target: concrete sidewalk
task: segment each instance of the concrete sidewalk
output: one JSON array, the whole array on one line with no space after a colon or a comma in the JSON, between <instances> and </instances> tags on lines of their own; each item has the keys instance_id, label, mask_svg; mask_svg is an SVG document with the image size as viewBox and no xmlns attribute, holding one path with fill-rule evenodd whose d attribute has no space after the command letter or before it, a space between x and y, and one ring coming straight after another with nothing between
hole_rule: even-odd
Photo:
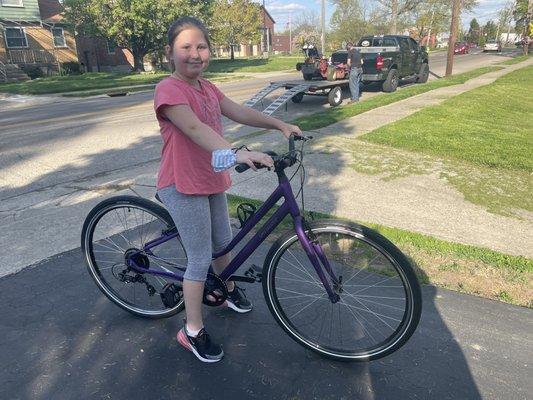
<instances>
[{"instance_id":1,"label":"concrete sidewalk","mask_svg":"<svg viewBox=\"0 0 533 400\"><path fill-rule=\"evenodd\" d=\"M0 355L3 367L0 371L0 398L13 400L128 399L154 399L213 400L217 399L320 400L402 400L406 399L453 400L526 400L533 391L530 375L533 352L533 322L531 310L428 286L423 287L423 312L419 328L404 347L386 358L368 363L341 363L319 357L292 341L276 323L267 309L260 284L246 285L246 295L254 302L254 311L241 315L224 308L207 308L205 322L209 332L224 345L225 359L214 365L203 364L177 344L175 335L182 325L183 313L164 320L146 320L133 317L107 300L91 280L79 249L54 256L31 269L0 279L0 321ZM261 265L268 246L264 243L248 261Z\"/></svg>"},{"instance_id":2,"label":"concrete sidewalk","mask_svg":"<svg viewBox=\"0 0 533 400\"><path fill-rule=\"evenodd\" d=\"M383 176L359 173L352 167L354 159L350 149L356 137L406 117L426 107L432 106L472 89L493 83L498 77L532 64L533 58L523 62L471 79L463 84L440 88L375 109L318 130L308 133L316 138L308 146L309 153L305 156L308 179L305 191L305 201L308 209L360 221L372 222L422 233L455 242L485 247L509 254L533 257L533 214L521 209L520 219L491 213L482 207L466 201L463 195L440 176L439 171L432 171L426 174L413 174L395 179L383 179ZM277 183L268 175L257 175L251 184L239 184L252 176L235 176L231 193L264 201ZM265 144L280 151L286 150L286 145L278 133L271 132L251 140L256 148L265 148Z\"/></svg>"}]
</instances>

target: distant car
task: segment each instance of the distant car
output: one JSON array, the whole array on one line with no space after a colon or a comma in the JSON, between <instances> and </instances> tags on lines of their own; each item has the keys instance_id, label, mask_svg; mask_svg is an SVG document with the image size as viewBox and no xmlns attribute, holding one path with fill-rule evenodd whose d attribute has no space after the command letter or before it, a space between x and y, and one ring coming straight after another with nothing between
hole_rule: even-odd
<instances>
[{"instance_id":1,"label":"distant car","mask_svg":"<svg viewBox=\"0 0 533 400\"><path fill-rule=\"evenodd\" d=\"M469 51L469 47L467 43L462 42L460 43L455 43L454 48L454 54L467 54Z\"/></svg>"},{"instance_id":2,"label":"distant car","mask_svg":"<svg viewBox=\"0 0 533 400\"><path fill-rule=\"evenodd\" d=\"M490 40L486 42L483 48L483 52L494 51L501 52L502 50L501 43L496 40Z\"/></svg>"}]
</instances>

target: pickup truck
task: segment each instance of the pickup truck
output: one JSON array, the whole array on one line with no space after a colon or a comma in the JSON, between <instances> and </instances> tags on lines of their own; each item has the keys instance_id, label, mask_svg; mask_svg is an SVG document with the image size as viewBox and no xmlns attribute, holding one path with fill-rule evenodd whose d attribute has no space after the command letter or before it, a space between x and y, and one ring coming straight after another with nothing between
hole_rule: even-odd
<instances>
[{"instance_id":1,"label":"pickup truck","mask_svg":"<svg viewBox=\"0 0 533 400\"><path fill-rule=\"evenodd\" d=\"M420 46L416 41L408 36L398 35L386 35L382 36L365 36L360 39L356 47L361 53L363 60L363 73L361 79L364 84L372 82L381 82L383 92L391 92L395 91L401 79L413 79L420 83L425 83L428 79L429 74L428 55L424 46Z\"/></svg>"}]
</instances>

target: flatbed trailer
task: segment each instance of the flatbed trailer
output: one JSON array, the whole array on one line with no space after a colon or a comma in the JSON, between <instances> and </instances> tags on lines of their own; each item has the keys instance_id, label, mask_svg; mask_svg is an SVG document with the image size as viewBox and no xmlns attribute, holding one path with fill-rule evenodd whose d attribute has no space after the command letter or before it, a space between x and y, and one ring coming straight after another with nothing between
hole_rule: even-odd
<instances>
[{"instance_id":1,"label":"flatbed trailer","mask_svg":"<svg viewBox=\"0 0 533 400\"><path fill-rule=\"evenodd\" d=\"M333 107L340 105L342 102L342 89L350 84L348 79L334 81L320 80L315 81L297 80L281 82L271 82L271 84L260 91L243 105L253 107L259 103L263 104L263 99L272 92L279 89L285 89L285 92L278 97L261 112L267 115L271 115L290 100L296 103L300 103L305 95L316 96L327 96L329 104Z\"/></svg>"}]
</instances>

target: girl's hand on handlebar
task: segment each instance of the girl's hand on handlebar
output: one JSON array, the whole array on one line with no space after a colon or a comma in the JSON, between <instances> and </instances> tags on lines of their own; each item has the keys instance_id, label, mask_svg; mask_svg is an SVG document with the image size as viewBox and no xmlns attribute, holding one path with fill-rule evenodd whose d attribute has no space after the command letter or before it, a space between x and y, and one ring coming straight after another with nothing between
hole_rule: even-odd
<instances>
[{"instance_id":1,"label":"girl's hand on handlebar","mask_svg":"<svg viewBox=\"0 0 533 400\"><path fill-rule=\"evenodd\" d=\"M297 136L302 136L302 132L298 126L290 124L284 123L283 124L279 129L287 139L293 134Z\"/></svg>"},{"instance_id":2,"label":"girl's hand on handlebar","mask_svg":"<svg viewBox=\"0 0 533 400\"><path fill-rule=\"evenodd\" d=\"M255 171L258 171L254 163L258 163L270 168L274 166L274 162L270 156L264 153L252 151L244 150L246 149L241 149L236 152L236 162L239 164L246 164Z\"/></svg>"}]
</instances>

